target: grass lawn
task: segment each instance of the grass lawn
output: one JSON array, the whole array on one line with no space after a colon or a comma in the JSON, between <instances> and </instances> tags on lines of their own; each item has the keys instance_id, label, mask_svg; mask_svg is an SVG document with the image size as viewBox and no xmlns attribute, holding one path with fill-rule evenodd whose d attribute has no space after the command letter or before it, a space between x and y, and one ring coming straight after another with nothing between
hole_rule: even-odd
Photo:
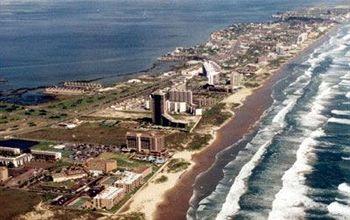
<instances>
[{"instance_id":1,"label":"grass lawn","mask_svg":"<svg viewBox=\"0 0 350 220\"><path fill-rule=\"evenodd\" d=\"M52 141L61 142L69 142L90 143L95 144L116 145L125 143L125 135L128 129L120 127L111 127L103 126L98 123L87 123L79 126L73 129L53 128L44 128L44 129L20 135L21 137L33 139Z\"/></svg>"},{"instance_id":2,"label":"grass lawn","mask_svg":"<svg viewBox=\"0 0 350 220\"><path fill-rule=\"evenodd\" d=\"M65 148L63 149L56 149L53 147L57 144L50 142L40 142L40 143L32 147L31 149L35 150L50 151L58 152L62 153L62 157L68 157L68 156L73 153L69 150Z\"/></svg>"},{"instance_id":3,"label":"grass lawn","mask_svg":"<svg viewBox=\"0 0 350 220\"><path fill-rule=\"evenodd\" d=\"M37 205L41 200L41 196L37 195L37 194L25 191L12 189L0 189L0 219L12 219L17 216L24 214L33 210L33 207Z\"/></svg>"},{"instance_id":4,"label":"grass lawn","mask_svg":"<svg viewBox=\"0 0 350 220\"><path fill-rule=\"evenodd\" d=\"M189 149L194 150L198 150L208 145L209 142L212 137L210 134L194 134L194 135L191 141L188 145Z\"/></svg>"},{"instance_id":5,"label":"grass lawn","mask_svg":"<svg viewBox=\"0 0 350 220\"><path fill-rule=\"evenodd\" d=\"M224 103L221 103L217 104L210 109L204 112L203 116L199 124L200 125L210 125L219 126L225 122L226 120L232 116L230 113L223 111L224 109L225 111L225 105Z\"/></svg>"},{"instance_id":6,"label":"grass lawn","mask_svg":"<svg viewBox=\"0 0 350 220\"><path fill-rule=\"evenodd\" d=\"M74 187L75 185L75 181L71 180L67 180L69 181L59 182L46 182L41 185L46 186L48 186L58 188L62 187L63 188L70 189Z\"/></svg>"},{"instance_id":7,"label":"grass lawn","mask_svg":"<svg viewBox=\"0 0 350 220\"><path fill-rule=\"evenodd\" d=\"M131 155L128 154L118 153L103 153L98 157L105 159L115 159L117 162L117 166L123 168L135 168L147 166L150 166L150 163L146 162L138 161L127 158Z\"/></svg>"},{"instance_id":8,"label":"grass lawn","mask_svg":"<svg viewBox=\"0 0 350 220\"><path fill-rule=\"evenodd\" d=\"M190 164L190 163L186 161L183 159L171 159L167 166L168 168L168 172L172 173L176 173L184 170L187 169Z\"/></svg>"}]
</instances>

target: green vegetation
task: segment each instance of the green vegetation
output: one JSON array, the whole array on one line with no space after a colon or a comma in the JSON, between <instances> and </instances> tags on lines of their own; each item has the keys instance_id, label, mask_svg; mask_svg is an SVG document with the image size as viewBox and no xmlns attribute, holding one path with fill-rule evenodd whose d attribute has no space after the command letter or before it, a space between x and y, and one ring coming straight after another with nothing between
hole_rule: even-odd
<instances>
[{"instance_id":1,"label":"green vegetation","mask_svg":"<svg viewBox=\"0 0 350 220\"><path fill-rule=\"evenodd\" d=\"M234 110L241 106L241 104L239 103L234 103L232 104L231 105L231 109Z\"/></svg>"},{"instance_id":2,"label":"green vegetation","mask_svg":"<svg viewBox=\"0 0 350 220\"><path fill-rule=\"evenodd\" d=\"M75 183L75 181L71 180L67 180L69 181L59 182L46 182L40 185L46 186L58 188L63 188L70 189L74 187Z\"/></svg>"},{"instance_id":3,"label":"green vegetation","mask_svg":"<svg viewBox=\"0 0 350 220\"><path fill-rule=\"evenodd\" d=\"M203 116L201 120L200 124L205 125L210 125L219 126L224 123L227 119L231 117L231 114L223 111L225 108L225 104L223 103L219 103L217 104L208 110L204 112Z\"/></svg>"},{"instance_id":4,"label":"green vegetation","mask_svg":"<svg viewBox=\"0 0 350 220\"><path fill-rule=\"evenodd\" d=\"M190 166L190 163L186 161L183 159L171 159L167 166L168 168L168 172L175 173L182 171L186 169Z\"/></svg>"},{"instance_id":5,"label":"green vegetation","mask_svg":"<svg viewBox=\"0 0 350 220\"><path fill-rule=\"evenodd\" d=\"M33 193L26 191L11 189L0 189L0 204L1 210L0 215L0 219L13 219L18 216L24 214L33 210L34 206L35 206L41 201L41 197L35 193Z\"/></svg>"},{"instance_id":6,"label":"green vegetation","mask_svg":"<svg viewBox=\"0 0 350 220\"><path fill-rule=\"evenodd\" d=\"M61 152L63 157L67 157L73 153L68 149L64 148L65 149L55 149L53 146L56 144L53 142L43 141L36 145L31 148L35 150L50 151Z\"/></svg>"},{"instance_id":7,"label":"green vegetation","mask_svg":"<svg viewBox=\"0 0 350 220\"><path fill-rule=\"evenodd\" d=\"M161 177L157 178L154 182L157 184L166 182L168 179L168 177L163 175Z\"/></svg>"},{"instance_id":8,"label":"green vegetation","mask_svg":"<svg viewBox=\"0 0 350 220\"><path fill-rule=\"evenodd\" d=\"M62 207L51 207L50 210L52 210L54 213L54 217L49 219L66 220L78 219L91 220L95 220L101 218L103 215L97 212L92 212L88 210L80 210L66 209L62 209Z\"/></svg>"},{"instance_id":9,"label":"green vegetation","mask_svg":"<svg viewBox=\"0 0 350 220\"><path fill-rule=\"evenodd\" d=\"M144 213L138 212L132 212L130 213L118 215L118 220L145 220L145 216Z\"/></svg>"},{"instance_id":10,"label":"green vegetation","mask_svg":"<svg viewBox=\"0 0 350 220\"><path fill-rule=\"evenodd\" d=\"M58 161L57 161L55 165L55 166L57 169L57 171L61 171L63 167L67 167L71 165L72 165L72 163L62 159Z\"/></svg>"},{"instance_id":11,"label":"green vegetation","mask_svg":"<svg viewBox=\"0 0 350 220\"><path fill-rule=\"evenodd\" d=\"M7 103L5 102L0 102L0 112L12 112L24 109L24 107L19 105Z\"/></svg>"},{"instance_id":12,"label":"green vegetation","mask_svg":"<svg viewBox=\"0 0 350 220\"><path fill-rule=\"evenodd\" d=\"M283 57L279 57L279 58L272 60L269 65L273 68L277 68L281 66L286 60L287 59Z\"/></svg>"},{"instance_id":13,"label":"green vegetation","mask_svg":"<svg viewBox=\"0 0 350 220\"><path fill-rule=\"evenodd\" d=\"M245 87L250 88L254 88L259 87L260 84L256 82L246 82L244 85Z\"/></svg>"},{"instance_id":14,"label":"green vegetation","mask_svg":"<svg viewBox=\"0 0 350 220\"><path fill-rule=\"evenodd\" d=\"M194 135L191 142L188 145L189 149L194 150L198 150L208 145L209 142L212 137L210 134L194 134Z\"/></svg>"},{"instance_id":15,"label":"green vegetation","mask_svg":"<svg viewBox=\"0 0 350 220\"><path fill-rule=\"evenodd\" d=\"M55 149L51 146L55 143L51 142L40 142L40 143L32 147L32 149L39 150L57 150Z\"/></svg>"},{"instance_id":16,"label":"green vegetation","mask_svg":"<svg viewBox=\"0 0 350 220\"><path fill-rule=\"evenodd\" d=\"M34 122L28 122L27 124L29 125L27 126L34 127L36 126L36 123Z\"/></svg>"},{"instance_id":17,"label":"green vegetation","mask_svg":"<svg viewBox=\"0 0 350 220\"><path fill-rule=\"evenodd\" d=\"M119 127L115 126L111 127L103 126L98 123L85 123L73 129L53 128L44 128L40 130L35 131L19 135L22 137L32 139L46 140L56 142L70 142L91 143L95 144L116 145L121 145L125 143L125 136L127 129L123 127L119 126Z\"/></svg>"},{"instance_id":18,"label":"green vegetation","mask_svg":"<svg viewBox=\"0 0 350 220\"><path fill-rule=\"evenodd\" d=\"M130 158L130 155L121 153L103 153L98 157L105 159L113 159L117 161L117 166L120 168L135 168L142 167L148 165L148 166L151 165L147 162L139 161L134 160Z\"/></svg>"},{"instance_id":19,"label":"green vegetation","mask_svg":"<svg viewBox=\"0 0 350 220\"><path fill-rule=\"evenodd\" d=\"M178 132L174 132L168 135L166 135L165 140L165 141L167 145L167 149L176 149L180 150L184 148L184 146L189 140L191 136L191 134L187 132L176 131Z\"/></svg>"}]
</instances>

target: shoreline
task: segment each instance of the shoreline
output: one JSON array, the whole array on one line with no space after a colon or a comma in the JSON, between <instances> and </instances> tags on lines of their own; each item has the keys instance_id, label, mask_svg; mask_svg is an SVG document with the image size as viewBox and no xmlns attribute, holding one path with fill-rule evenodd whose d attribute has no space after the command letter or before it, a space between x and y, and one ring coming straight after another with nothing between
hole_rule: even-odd
<instances>
[{"instance_id":1,"label":"shoreline","mask_svg":"<svg viewBox=\"0 0 350 220\"><path fill-rule=\"evenodd\" d=\"M251 93L243 101L242 105L234 111L236 113L220 126L214 130L213 140L206 146L198 152L192 153L191 166L181 176L182 178L177 180L175 185L171 189L166 191L157 206L156 211L152 217L156 219L161 219L168 218L176 220L186 218L187 212L190 207L193 203L198 204L204 194L201 190L207 189L213 189L222 177L222 173L209 173L208 171L214 168L218 161L217 154L233 146L230 153L236 155L243 147L235 146L239 141L243 140L245 136L251 134L255 129L264 113L271 105L273 101L272 95L274 85L284 78L284 72L289 65L301 59L308 54L327 39L333 33L340 27L337 25L329 30L322 36L307 45L289 59L281 66L272 73L269 78L264 81L260 87L251 90ZM177 207L175 212L173 207Z\"/></svg>"},{"instance_id":2,"label":"shoreline","mask_svg":"<svg viewBox=\"0 0 350 220\"><path fill-rule=\"evenodd\" d=\"M5 102L22 105L31 106L37 106L49 103L51 101L56 100L57 97L45 94L41 91L50 86L58 86L64 83L66 81L61 81L55 84L47 85L42 85L35 87L24 87L16 88L11 90L3 91L0 90L0 101ZM155 60L146 68L133 72L125 72L115 75L111 75L97 78L87 79L77 79L71 81L78 82L87 82L91 83L94 82L99 83L99 82L107 88L112 87L116 84L125 82L130 79L137 78L143 75L147 75L149 76L156 75L160 75L164 71L169 71L177 65L181 64L181 62L167 61L160 61L158 60L162 55ZM31 92L38 95L39 99L35 101L28 101L22 96L30 93ZM4 86L9 81L4 81L3 84ZM107 80L110 80L111 82L106 83Z\"/></svg>"}]
</instances>

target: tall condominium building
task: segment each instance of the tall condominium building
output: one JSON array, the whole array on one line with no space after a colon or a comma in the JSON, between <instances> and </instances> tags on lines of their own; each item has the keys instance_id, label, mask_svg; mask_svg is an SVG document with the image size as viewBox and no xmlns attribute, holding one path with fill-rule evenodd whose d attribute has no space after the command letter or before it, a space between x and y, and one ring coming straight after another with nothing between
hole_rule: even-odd
<instances>
[{"instance_id":1,"label":"tall condominium building","mask_svg":"<svg viewBox=\"0 0 350 220\"><path fill-rule=\"evenodd\" d=\"M168 111L167 107L169 100L168 101L165 93L161 91L158 91L151 94L151 100L152 120L153 124L160 126L173 127L184 129L188 126L188 122L185 121L177 120L171 116L166 112Z\"/></svg>"},{"instance_id":2,"label":"tall condominium building","mask_svg":"<svg viewBox=\"0 0 350 220\"><path fill-rule=\"evenodd\" d=\"M152 116L152 120L153 124L159 125L163 125L163 120L162 115L166 113L166 94L161 91L158 91L151 94L151 104Z\"/></svg>"},{"instance_id":3,"label":"tall condominium building","mask_svg":"<svg viewBox=\"0 0 350 220\"><path fill-rule=\"evenodd\" d=\"M193 103L193 96L192 91L188 90L181 90L173 89L169 91L169 101L172 102L184 102L189 105L192 105Z\"/></svg>"},{"instance_id":4,"label":"tall condominium building","mask_svg":"<svg viewBox=\"0 0 350 220\"><path fill-rule=\"evenodd\" d=\"M144 133L138 132L128 132L126 135L126 143L128 148L134 150L138 152L161 152L164 148L164 135L162 135L152 132L142 132Z\"/></svg>"},{"instance_id":5,"label":"tall condominium building","mask_svg":"<svg viewBox=\"0 0 350 220\"><path fill-rule=\"evenodd\" d=\"M243 76L239 73L237 72L233 72L232 74L231 72L230 82L231 88L232 90L240 86L243 80Z\"/></svg>"},{"instance_id":6,"label":"tall condominium building","mask_svg":"<svg viewBox=\"0 0 350 220\"><path fill-rule=\"evenodd\" d=\"M209 86L210 85L215 85L217 82L221 68L220 67L218 64L212 61L205 61L202 67L203 75L207 77Z\"/></svg>"}]
</instances>

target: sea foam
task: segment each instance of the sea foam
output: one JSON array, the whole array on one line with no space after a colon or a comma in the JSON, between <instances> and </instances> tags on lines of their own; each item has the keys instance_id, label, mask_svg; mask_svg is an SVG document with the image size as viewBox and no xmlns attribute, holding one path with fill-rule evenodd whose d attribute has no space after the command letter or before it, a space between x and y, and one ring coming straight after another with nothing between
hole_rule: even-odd
<instances>
[{"instance_id":1,"label":"sea foam","mask_svg":"<svg viewBox=\"0 0 350 220\"><path fill-rule=\"evenodd\" d=\"M339 191L350 197L350 185L347 183L343 183L339 185L338 188Z\"/></svg>"},{"instance_id":2,"label":"sea foam","mask_svg":"<svg viewBox=\"0 0 350 220\"><path fill-rule=\"evenodd\" d=\"M308 188L304 183L305 179L305 174L312 172L312 167L309 163L310 159L314 157L313 152L313 147L317 145L315 138L324 135L324 133L321 129L316 131L312 132L312 134L301 143L299 148L297 152L297 158L295 162L291 168L285 172L282 178L283 185L280 191L275 195L275 199L272 204L272 210L269 214L269 220L283 219L302 218L304 215L304 208L317 206L318 204L308 197L306 195Z\"/></svg>"},{"instance_id":3,"label":"sea foam","mask_svg":"<svg viewBox=\"0 0 350 220\"><path fill-rule=\"evenodd\" d=\"M329 119L328 122L330 123L334 123L344 125L350 125L350 119L335 118L333 117Z\"/></svg>"},{"instance_id":4,"label":"sea foam","mask_svg":"<svg viewBox=\"0 0 350 220\"><path fill-rule=\"evenodd\" d=\"M344 116L349 116L350 115L350 111L342 110L332 110L331 113L335 115Z\"/></svg>"},{"instance_id":5,"label":"sea foam","mask_svg":"<svg viewBox=\"0 0 350 220\"><path fill-rule=\"evenodd\" d=\"M334 215L343 219L349 219L350 217L350 210L349 206L343 204L338 202L333 202L327 207L330 214Z\"/></svg>"},{"instance_id":6,"label":"sea foam","mask_svg":"<svg viewBox=\"0 0 350 220\"><path fill-rule=\"evenodd\" d=\"M246 183L248 179L252 173L253 170L257 165L260 161L264 154L268 146L270 145L271 141L269 141L262 145L259 149L254 155L250 161L243 166L235 180L226 198L226 200L222 207L221 211L219 213L216 218L218 220L222 220L226 219L230 216L235 214L240 208L239 201L241 196L246 192L247 188L247 183Z\"/></svg>"}]
</instances>

